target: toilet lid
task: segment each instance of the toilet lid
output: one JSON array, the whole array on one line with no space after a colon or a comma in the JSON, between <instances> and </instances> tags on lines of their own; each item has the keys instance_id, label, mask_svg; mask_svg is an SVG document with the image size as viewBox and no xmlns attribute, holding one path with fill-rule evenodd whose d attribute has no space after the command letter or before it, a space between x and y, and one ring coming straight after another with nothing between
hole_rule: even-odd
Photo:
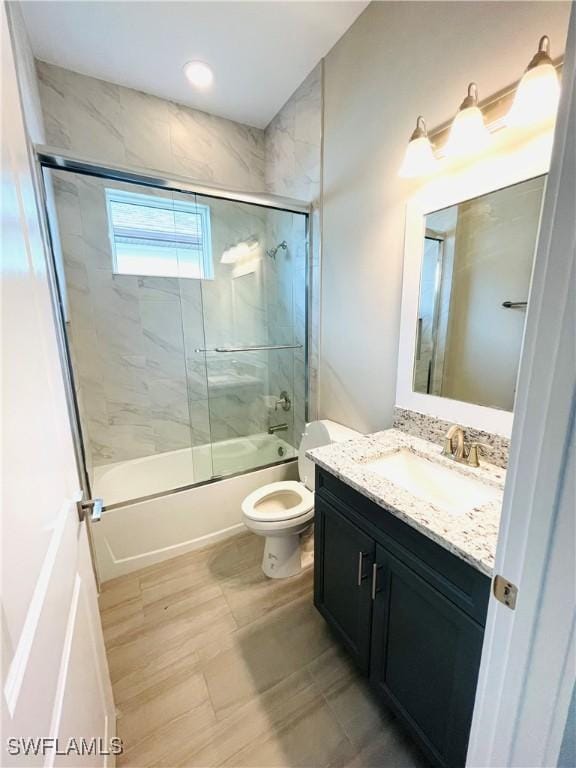
<instances>
[{"instance_id":1,"label":"toilet lid","mask_svg":"<svg viewBox=\"0 0 576 768\"><path fill-rule=\"evenodd\" d=\"M241 505L242 512L249 519L259 522L274 522L294 519L309 512L313 508L314 496L302 483L295 481L281 481L268 484L254 491L245 498Z\"/></svg>"}]
</instances>

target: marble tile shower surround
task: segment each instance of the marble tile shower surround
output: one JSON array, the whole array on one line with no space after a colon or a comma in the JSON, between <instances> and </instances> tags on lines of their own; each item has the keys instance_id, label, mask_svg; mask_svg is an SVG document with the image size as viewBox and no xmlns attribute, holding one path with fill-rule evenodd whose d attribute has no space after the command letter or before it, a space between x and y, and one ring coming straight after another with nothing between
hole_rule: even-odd
<instances>
[{"instance_id":1,"label":"marble tile shower surround","mask_svg":"<svg viewBox=\"0 0 576 768\"><path fill-rule=\"evenodd\" d=\"M235 278L233 268L214 257L215 281L113 275L112 256L108 235L103 180L61 172L52 173L63 258L70 337L81 411L92 465L98 465L264 431L269 423L269 412L263 406L263 396L271 392L266 353L253 353L236 356L194 352L198 348L268 342L268 304L262 254L256 253L252 272ZM218 255L230 244L252 233L265 243L266 212L261 208L210 199L213 254ZM114 186L133 190L131 184Z\"/></svg>"},{"instance_id":2,"label":"marble tile shower surround","mask_svg":"<svg viewBox=\"0 0 576 768\"><path fill-rule=\"evenodd\" d=\"M265 187L264 131L215 116L128 88L76 73L38 60L37 69L46 133L46 140L49 145L69 150L103 163L129 165L189 177L197 181L216 184L248 191L263 192Z\"/></svg>"},{"instance_id":3,"label":"marble tile shower surround","mask_svg":"<svg viewBox=\"0 0 576 768\"><path fill-rule=\"evenodd\" d=\"M320 64L300 86L264 132L42 62L36 62L47 134L46 143L83 154L103 162L133 165L249 191L267 191L308 200L313 203L308 306L312 337L309 341L309 418L315 417L319 315L319 217L321 134L321 68ZM185 357L185 373L168 352L145 360L139 342L131 349L125 343L120 356L131 372L125 377L132 388L130 424L115 405L102 409L101 391L82 374L82 404L93 422L95 464L136 457L160 450L172 450L190 443L186 421L186 396L190 402L193 445L207 441L210 429L214 440L247 434L247 418L253 432L278 421L278 414L262 410L258 395L290 391L294 410L285 419L290 425L288 439L297 443L305 422L305 350L253 353L225 361L214 356L207 357L208 372L215 377L226 378L225 366L234 368L237 375L250 368L249 377L266 381L261 390L224 392L207 400L203 362ZM288 252L280 252L277 262L265 258L253 272L231 282L224 291L208 284L204 304L208 346L236 342L257 343L258 319L267 314L268 332L262 342L303 342L305 335L304 297L307 276L304 250L296 245L301 233L291 232L290 222L269 221L267 241L288 241ZM161 378L172 380L170 401L165 388L152 435L149 424L138 423L148 403L132 380L154 365ZM154 340L170 344L173 355L195 346L177 330L179 283L146 280L148 290L172 307L163 319L173 318L168 338ZM199 294L182 300L182 327L190 334L200 300ZM149 294L141 288L143 322L154 322ZM106 420L112 418L116 449L104 440ZM83 372L93 367L80 351L80 338L76 345ZM163 417L168 409L179 425L169 430ZM258 297L262 282L271 288L267 298ZM114 286L118 294L121 281L115 275ZM152 344L153 333L148 331L147 344Z\"/></svg>"},{"instance_id":4,"label":"marble tile shower surround","mask_svg":"<svg viewBox=\"0 0 576 768\"><path fill-rule=\"evenodd\" d=\"M321 87L322 67L320 63L302 83L266 128L265 133L265 178L267 190L277 194L313 202L319 198L320 190L321 158L320 154L321 140Z\"/></svg>"},{"instance_id":5,"label":"marble tile shower surround","mask_svg":"<svg viewBox=\"0 0 576 768\"><path fill-rule=\"evenodd\" d=\"M406 409L394 408L393 428L397 429L410 435L442 445L447 431L452 423L431 416ZM510 440L504 437L463 425L468 439L486 444L483 449L485 461L501 468L506 468L508 463Z\"/></svg>"},{"instance_id":6,"label":"marble tile shower surround","mask_svg":"<svg viewBox=\"0 0 576 768\"><path fill-rule=\"evenodd\" d=\"M323 70L321 62L308 76L269 124L265 132L265 177L267 189L273 193L299 198L311 203L309 273L307 277L304 254L294 254L293 265L293 285L306 285L308 276L308 316L309 320L308 381L309 420L317 417L320 314L320 281L321 273L320 250L321 161L322 129L322 82ZM305 353L303 349L294 355L293 362L296 383L304 382ZM294 305L294 312L297 317L296 342L305 336L304 305ZM304 419L299 411L294 417L294 438L297 443L304 428ZM289 242L288 234L277 231L278 242L285 239ZM305 399L305 391L295 392L295 400Z\"/></svg>"},{"instance_id":7,"label":"marble tile shower surround","mask_svg":"<svg viewBox=\"0 0 576 768\"><path fill-rule=\"evenodd\" d=\"M280 410L271 415L274 423L288 423L288 432L282 435L292 445L297 446L305 425L306 380L305 376L306 330L305 312L306 290L306 262L305 223L303 217L288 217L281 212L270 212L267 224L267 242L273 245L286 242L288 248L278 250L275 258L266 257L264 263L268 308L268 327L270 344L301 344L300 349L288 350L274 350L268 352L268 367L270 378L270 391L278 397L283 389L288 392L292 401L291 412Z\"/></svg>"}]
</instances>

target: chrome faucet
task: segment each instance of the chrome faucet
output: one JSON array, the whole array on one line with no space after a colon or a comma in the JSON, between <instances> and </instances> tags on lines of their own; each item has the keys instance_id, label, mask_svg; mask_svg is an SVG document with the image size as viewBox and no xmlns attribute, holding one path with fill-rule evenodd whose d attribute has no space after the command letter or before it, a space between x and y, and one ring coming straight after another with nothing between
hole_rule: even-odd
<instances>
[{"instance_id":1,"label":"chrome faucet","mask_svg":"<svg viewBox=\"0 0 576 768\"><path fill-rule=\"evenodd\" d=\"M484 444L476 441L468 442L465 439L465 432L459 425L452 425L447 432L444 439L444 444L442 454L458 462L467 464L473 467L480 467L479 456L483 451Z\"/></svg>"},{"instance_id":2,"label":"chrome faucet","mask_svg":"<svg viewBox=\"0 0 576 768\"><path fill-rule=\"evenodd\" d=\"M268 434L272 435L278 432L285 431L289 430L288 429L288 425L287 423L283 423L278 425L268 427Z\"/></svg>"}]
</instances>

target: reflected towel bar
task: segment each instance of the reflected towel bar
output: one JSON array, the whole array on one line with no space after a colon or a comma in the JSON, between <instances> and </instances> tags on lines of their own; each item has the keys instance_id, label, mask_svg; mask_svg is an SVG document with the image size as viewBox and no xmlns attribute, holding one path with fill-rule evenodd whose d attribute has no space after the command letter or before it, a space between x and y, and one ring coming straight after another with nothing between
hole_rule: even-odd
<instances>
[{"instance_id":1,"label":"reflected towel bar","mask_svg":"<svg viewBox=\"0 0 576 768\"><path fill-rule=\"evenodd\" d=\"M527 306L527 301L511 302L513 301L505 301L502 303L502 307L507 308L526 308Z\"/></svg>"},{"instance_id":2,"label":"reflected towel bar","mask_svg":"<svg viewBox=\"0 0 576 768\"><path fill-rule=\"evenodd\" d=\"M303 344L295 344L291 345L261 345L242 347L217 347L212 349L204 348L198 348L193 351L197 352L206 352L229 353L234 353L248 351L278 350L289 349L298 349L302 348Z\"/></svg>"}]
</instances>

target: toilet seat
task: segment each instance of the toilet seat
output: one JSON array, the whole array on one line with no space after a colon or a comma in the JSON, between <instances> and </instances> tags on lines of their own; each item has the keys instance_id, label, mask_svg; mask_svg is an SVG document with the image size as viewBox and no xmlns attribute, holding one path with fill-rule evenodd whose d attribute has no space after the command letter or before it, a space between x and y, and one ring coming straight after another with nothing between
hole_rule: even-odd
<instances>
[{"instance_id":1,"label":"toilet seat","mask_svg":"<svg viewBox=\"0 0 576 768\"><path fill-rule=\"evenodd\" d=\"M259 523L274 523L282 521L294 520L313 511L314 501L314 494L299 481L280 481L268 484L256 490L247 496L242 503L241 508L245 517Z\"/></svg>"}]
</instances>

